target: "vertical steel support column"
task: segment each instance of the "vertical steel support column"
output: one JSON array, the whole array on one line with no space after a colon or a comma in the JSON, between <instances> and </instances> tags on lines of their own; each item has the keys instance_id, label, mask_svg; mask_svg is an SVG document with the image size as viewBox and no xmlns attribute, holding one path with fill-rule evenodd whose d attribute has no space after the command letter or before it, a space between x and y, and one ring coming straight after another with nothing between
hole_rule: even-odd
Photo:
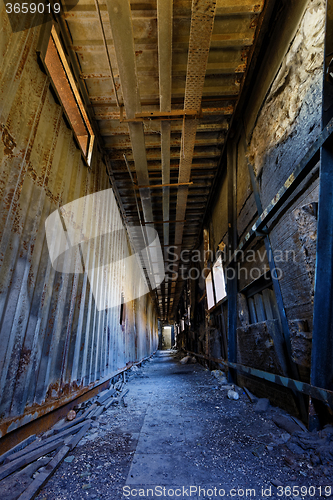
<instances>
[{"instance_id":1,"label":"vertical steel support column","mask_svg":"<svg viewBox=\"0 0 333 500\"><path fill-rule=\"evenodd\" d=\"M262 230L268 234L264 238L265 247L269 263L269 266L272 278L274 292L279 311L282 328L282 333L284 341L287 368L291 375L295 380L299 380L299 374L297 366L293 361L292 356L290 336L289 326L284 306L282 294L279 281L277 277L277 273L272 249L270 240L266 226ZM259 185L252 166L247 160L248 169L250 176L252 188L253 189L258 215L260 216L263 211L260 195ZM305 403L303 396L299 393L295 393L295 397L297 398L302 419L306 422L307 420L307 415ZM247 146L245 136L245 126L244 128L244 151L246 154ZM289 373L284 373L284 375L289 375Z\"/></svg>"},{"instance_id":2,"label":"vertical steel support column","mask_svg":"<svg viewBox=\"0 0 333 500\"><path fill-rule=\"evenodd\" d=\"M286 352L287 359L287 363L291 368L291 375L297 380L299 379L298 372L296 367L292 360L289 326L284 306L283 299L279 282L277 275L273 252L268 234L266 226L263 230L265 234L267 231L267 236L264 237L264 241L272 279L274 291L280 315ZM256 177L251 164L247 161L248 168L250 176L252 188L253 189L258 215L260 216L263 211L257 178ZM247 147L244 139L244 147L246 153Z\"/></svg>"},{"instance_id":3,"label":"vertical steel support column","mask_svg":"<svg viewBox=\"0 0 333 500\"><path fill-rule=\"evenodd\" d=\"M231 256L237 247L237 225L236 202L236 142L232 139L227 146L227 162L228 196L228 250ZM237 320L237 264L234 260L227 268L227 284L228 306L228 361L237 363L237 342L236 338ZM235 381L236 375L233 370L229 370L229 381Z\"/></svg>"},{"instance_id":4,"label":"vertical steel support column","mask_svg":"<svg viewBox=\"0 0 333 500\"><path fill-rule=\"evenodd\" d=\"M333 386L333 264L333 142L330 138L321 149L320 183L318 215L317 248L315 282L313 329L311 375L311 384L326 389L332 390ZM323 95L322 125L323 129L333 115L333 64L330 64L333 52L333 0L327 0L326 27L325 53ZM314 414L310 409L310 416Z\"/></svg>"}]
</instances>

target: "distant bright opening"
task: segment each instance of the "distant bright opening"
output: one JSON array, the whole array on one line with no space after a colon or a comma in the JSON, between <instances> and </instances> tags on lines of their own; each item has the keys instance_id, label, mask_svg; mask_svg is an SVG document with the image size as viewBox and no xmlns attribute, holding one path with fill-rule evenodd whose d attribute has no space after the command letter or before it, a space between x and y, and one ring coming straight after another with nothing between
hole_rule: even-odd
<instances>
[{"instance_id":1,"label":"distant bright opening","mask_svg":"<svg viewBox=\"0 0 333 500\"><path fill-rule=\"evenodd\" d=\"M163 327L162 348L165 349L169 349L172 347L171 328L170 326L167 326Z\"/></svg>"}]
</instances>

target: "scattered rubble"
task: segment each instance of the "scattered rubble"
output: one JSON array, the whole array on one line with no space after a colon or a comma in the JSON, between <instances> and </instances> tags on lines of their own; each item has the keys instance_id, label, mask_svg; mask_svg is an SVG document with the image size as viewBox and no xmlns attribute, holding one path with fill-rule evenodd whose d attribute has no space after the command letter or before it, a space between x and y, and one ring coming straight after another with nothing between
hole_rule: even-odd
<instances>
[{"instance_id":1,"label":"scattered rubble","mask_svg":"<svg viewBox=\"0 0 333 500\"><path fill-rule=\"evenodd\" d=\"M239 396L238 392L237 392L233 390L229 390L227 394L227 395L229 399L238 400L239 398Z\"/></svg>"},{"instance_id":2,"label":"scattered rubble","mask_svg":"<svg viewBox=\"0 0 333 500\"><path fill-rule=\"evenodd\" d=\"M96 396L76 406L67 413L66 417L57 422L53 427L39 436L33 435L23 441L0 456L0 488L2 495L2 500L29 500L35 497L40 489L44 486L51 476L63 461L69 464L75 459L74 455L68 455L86 435L89 441L93 435L88 434L89 430L99 425L96 420L111 406L122 403L125 408L128 403L125 397L130 390L123 390L125 383L125 374L120 374L112 379L109 389L102 391ZM141 370L133 365L130 370L134 374L138 374Z\"/></svg>"},{"instance_id":3,"label":"scattered rubble","mask_svg":"<svg viewBox=\"0 0 333 500\"><path fill-rule=\"evenodd\" d=\"M227 384L228 382L227 378L224 372L220 370L212 370L211 372L212 376L213 376L217 379L219 383L223 384Z\"/></svg>"},{"instance_id":4,"label":"scattered rubble","mask_svg":"<svg viewBox=\"0 0 333 500\"><path fill-rule=\"evenodd\" d=\"M333 425L328 425L318 432L314 431L310 433L302 422L297 418L288 414L279 408L272 407L268 398L258 398L245 388L241 389L233 385L221 385L220 388L228 391L227 394L228 399L239 400L239 394L236 390L243 390L247 396L250 403L253 404L253 411L266 419L270 419L275 425L277 430L283 431L278 434L272 432L270 442L256 447L252 450L252 454L258 457L262 456L266 453L272 452L278 448L287 466L292 470L301 471L300 458L308 469L318 468L318 474L324 473L325 475L333 474ZM212 370L210 374L220 382L226 380L225 373L220 370ZM275 481L277 485L281 483L279 481Z\"/></svg>"},{"instance_id":5,"label":"scattered rubble","mask_svg":"<svg viewBox=\"0 0 333 500\"><path fill-rule=\"evenodd\" d=\"M188 355L186 356L179 361L182 364L195 364L196 362L196 358L194 357L192 357Z\"/></svg>"}]
</instances>

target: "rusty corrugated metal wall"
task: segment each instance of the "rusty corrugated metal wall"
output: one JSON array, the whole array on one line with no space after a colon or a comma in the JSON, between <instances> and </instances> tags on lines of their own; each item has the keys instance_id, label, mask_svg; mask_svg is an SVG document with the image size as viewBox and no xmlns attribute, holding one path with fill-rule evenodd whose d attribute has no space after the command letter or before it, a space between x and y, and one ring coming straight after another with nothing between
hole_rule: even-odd
<instances>
[{"instance_id":1,"label":"rusty corrugated metal wall","mask_svg":"<svg viewBox=\"0 0 333 500\"><path fill-rule=\"evenodd\" d=\"M120 324L120 306L98 311L87 274L57 272L51 265L45 234L45 222L48 216L60 206L92 193L110 188L104 164L96 148L90 171L86 166L63 117L62 107L56 103L50 90L50 81L38 66L36 50L40 26L13 34L2 2L0 8L0 58L1 62L0 85L0 119L2 139L0 150L1 173L0 180L0 265L0 436L71 399L99 381L105 380L128 363L150 355L157 347L158 339L156 310L149 294L126 304L125 320ZM119 259L130 253L130 245L124 230L109 239ZM119 284L122 268L120 263L114 274L110 289L114 291ZM120 217L111 210L107 217Z\"/></svg>"}]
</instances>

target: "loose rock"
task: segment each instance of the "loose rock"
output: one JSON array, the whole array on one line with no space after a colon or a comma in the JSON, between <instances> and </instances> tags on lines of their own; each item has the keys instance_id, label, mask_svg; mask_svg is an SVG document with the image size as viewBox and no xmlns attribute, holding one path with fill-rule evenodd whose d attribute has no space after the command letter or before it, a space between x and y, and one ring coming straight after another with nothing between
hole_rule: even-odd
<instances>
[{"instance_id":1,"label":"loose rock","mask_svg":"<svg viewBox=\"0 0 333 500\"><path fill-rule=\"evenodd\" d=\"M71 421L75 419L76 417L76 412L74 410L70 410L67 415L66 419L69 421Z\"/></svg>"},{"instance_id":2,"label":"loose rock","mask_svg":"<svg viewBox=\"0 0 333 500\"><path fill-rule=\"evenodd\" d=\"M299 426L292 420L289 418L283 415L275 415L273 418L274 423L279 427L284 430L291 434L296 433L294 432L299 432L300 430Z\"/></svg>"},{"instance_id":3,"label":"loose rock","mask_svg":"<svg viewBox=\"0 0 333 500\"><path fill-rule=\"evenodd\" d=\"M269 399L265 398L262 398L258 400L254 409L257 413L265 413L268 409L270 407L270 403Z\"/></svg>"},{"instance_id":4,"label":"loose rock","mask_svg":"<svg viewBox=\"0 0 333 500\"><path fill-rule=\"evenodd\" d=\"M239 399L239 395L236 391L230 390L229 390L227 395L229 399L237 400Z\"/></svg>"}]
</instances>

